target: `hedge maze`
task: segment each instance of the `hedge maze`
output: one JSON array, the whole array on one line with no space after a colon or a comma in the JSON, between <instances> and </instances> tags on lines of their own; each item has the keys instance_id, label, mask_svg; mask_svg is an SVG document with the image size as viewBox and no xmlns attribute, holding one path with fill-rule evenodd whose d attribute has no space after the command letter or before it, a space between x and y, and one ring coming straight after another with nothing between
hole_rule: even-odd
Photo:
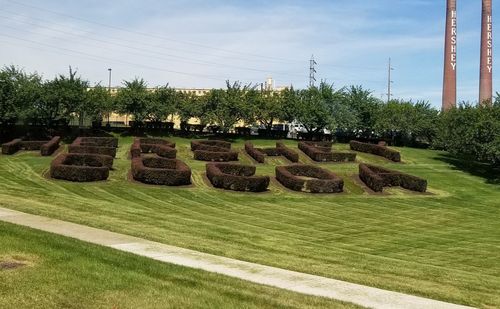
<instances>
[{"instance_id":1,"label":"hedge maze","mask_svg":"<svg viewBox=\"0 0 500 309\"><path fill-rule=\"evenodd\" d=\"M299 160L299 156L297 152L285 146L283 143L279 142L276 143L276 148L255 148L253 144L247 141L245 144L245 151L255 160L259 163L264 163L266 156L270 157L277 156L283 156L287 158L290 162L297 163Z\"/></svg>"},{"instance_id":2,"label":"hedge maze","mask_svg":"<svg viewBox=\"0 0 500 309\"><path fill-rule=\"evenodd\" d=\"M314 161L319 162L354 162L356 159L356 153L342 152L332 152L332 142L315 142L301 141L298 145L299 149L301 150Z\"/></svg>"},{"instance_id":3,"label":"hedge maze","mask_svg":"<svg viewBox=\"0 0 500 309\"><path fill-rule=\"evenodd\" d=\"M177 158L176 144L165 139L155 138L135 138L131 145L131 179L147 184L170 186L182 186L192 184L192 170L187 164ZM68 148L68 152L57 156L52 162L50 168L50 176L55 179L61 179L76 182L90 182L108 179L117 149L119 139L111 137L77 137ZM238 152L231 149L231 143L219 140L193 140L190 145L196 160L225 162L208 162L205 167L207 177L213 187L235 191L260 192L267 191L270 184L270 177L266 175L256 176L256 166L231 163L226 161L238 161ZM257 148L249 140L245 144L245 150L256 162L265 163L266 157L283 156L295 164L275 167L275 179L289 190L311 193L341 193L344 189L344 180L332 172L316 165L298 164L299 156L297 151L285 146L282 142L277 142L274 148ZM419 192L427 192L427 181L421 178L381 167L362 163L359 167L359 178L375 192L382 192L384 187L399 186L406 189ZM314 142L300 141L297 146L314 161L323 162L355 161L356 153L337 153L332 151L332 142ZM56 136L50 140L42 141L26 141L22 139L16 139L2 145L2 154L12 154L22 149L31 150L40 150L42 155L49 155L57 151L61 138ZM382 145L368 144L351 141L351 149L382 155L393 160L400 159L399 153Z\"/></svg>"},{"instance_id":4,"label":"hedge maze","mask_svg":"<svg viewBox=\"0 0 500 309\"><path fill-rule=\"evenodd\" d=\"M76 182L88 182L104 180L108 178L110 170L113 164L113 159L111 156L95 154L86 154L64 153L55 158L52 162L50 168L50 175L52 178L66 180Z\"/></svg>"},{"instance_id":5,"label":"hedge maze","mask_svg":"<svg viewBox=\"0 0 500 309\"><path fill-rule=\"evenodd\" d=\"M284 186L292 190L313 193L338 193L343 192L344 180L335 174L325 169L311 165L295 164L297 165L281 166L276 167L276 179Z\"/></svg>"},{"instance_id":6,"label":"hedge maze","mask_svg":"<svg viewBox=\"0 0 500 309\"><path fill-rule=\"evenodd\" d=\"M68 146L68 152L71 153L97 154L106 155L115 158L118 144L118 139L111 137L79 137L74 140L72 144Z\"/></svg>"},{"instance_id":7,"label":"hedge maze","mask_svg":"<svg viewBox=\"0 0 500 309\"><path fill-rule=\"evenodd\" d=\"M351 150L372 154L384 157L392 161L397 162L401 162L401 157L399 152L395 150L391 149L387 147L383 144L374 144L366 143L355 141L350 141L350 146Z\"/></svg>"},{"instance_id":8,"label":"hedge maze","mask_svg":"<svg viewBox=\"0 0 500 309\"><path fill-rule=\"evenodd\" d=\"M133 143L131 147L130 153L132 158L140 157L141 154L150 153L154 153L161 157L171 159L175 159L177 154L176 145L175 143L163 139L145 138L136 138Z\"/></svg>"},{"instance_id":9,"label":"hedge maze","mask_svg":"<svg viewBox=\"0 0 500 309\"><path fill-rule=\"evenodd\" d=\"M231 150L231 143L223 141L217 140L201 140L197 141L191 141L191 149L194 153L194 159L201 161L216 161L225 162L234 161L238 161L238 152Z\"/></svg>"},{"instance_id":10,"label":"hedge maze","mask_svg":"<svg viewBox=\"0 0 500 309\"><path fill-rule=\"evenodd\" d=\"M255 176L256 166L227 163L206 163L206 175L214 187L229 190L238 191L261 192L266 191L270 182L270 176Z\"/></svg>"},{"instance_id":11,"label":"hedge maze","mask_svg":"<svg viewBox=\"0 0 500 309\"><path fill-rule=\"evenodd\" d=\"M406 189L419 192L426 192L427 188L427 181L424 179L400 172L368 164L359 164L359 178L370 188L376 192L382 192L384 187L400 186Z\"/></svg>"},{"instance_id":12,"label":"hedge maze","mask_svg":"<svg viewBox=\"0 0 500 309\"><path fill-rule=\"evenodd\" d=\"M59 148L59 144L61 139L58 135L52 138L47 140L33 140L15 139L7 143L2 144L2 154L8 155L12 155L21 150L33 151L34 150L40 150L41 156L50 156Z\"/></svg>"},{"instance_id":13,"label":"hedge maze","mask_svg":"<svg viewBox=\"0 0 500 309\"><path fill-rule=\"evenodd\" d=\"M148 184L172 186L179 186L191 184L191 170L183 161L176 159L169 159L157 156L151 157L140 156L132 158L132 175L135 180Z\"/></svg>"}]
</instances>

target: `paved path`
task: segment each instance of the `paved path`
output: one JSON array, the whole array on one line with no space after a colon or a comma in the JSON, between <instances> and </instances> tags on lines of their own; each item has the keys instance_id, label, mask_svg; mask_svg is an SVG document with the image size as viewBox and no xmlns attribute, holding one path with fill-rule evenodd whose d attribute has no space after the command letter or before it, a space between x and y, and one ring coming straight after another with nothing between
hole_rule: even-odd
<instances>
[{"instance_id":1,"label":"paved path","mask_svg":"<svg viewBox=\"0 0 500 309\"><path fill-rule=\"evenodd\" d=\"M406 309L441 308L446 309L471 308L443 302L370 287L327 278L231 259L167 245L138 238L72 223L24 213L7 209L0 207L0 221L12 223L73 238L150 258L156 260L225 275L260 284L272 286L304 294L326 297L351 303L370 308L402 308Z\"/></svg>"}]
</instances>

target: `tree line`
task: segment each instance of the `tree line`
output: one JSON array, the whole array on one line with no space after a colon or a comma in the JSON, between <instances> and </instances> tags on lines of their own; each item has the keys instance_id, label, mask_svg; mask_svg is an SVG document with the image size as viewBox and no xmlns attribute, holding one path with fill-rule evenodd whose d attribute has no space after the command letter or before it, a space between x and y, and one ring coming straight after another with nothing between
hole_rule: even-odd
<instances>
[{"instance_id":1,"label":"tree line","mask_svg":"<svg viewBox=\"0 0 500 309\"><path fill-rule=\"evenodd\" d=\"M55 127L68 124L71 119L89 119L95 123L100 123L113 112L132 116L134 124L169 121L176 114L185 125L192 117L198 119L202 125L214 125L222 132L230 132L240 121L248 125L259 125L267 130L272 130L274 124L294 121L303 125L304 130L312 136L327 129L340 138L360 138L387 139L397 145L427 145L457 154L470 156L477 160L498 164L500 160L500 100L498 95L492 107L478 107L465 103L450 111L442 113L424 101L392 100L386 103L375 97L372 92L359 86L350 86L337 89L326 83L304 89L287 88L278 92L238 82L227 82L225 89L213 89L203 96L179 92L168 85L158 87L149 92L147 83L139 78L124 82L116 95L112 95L107 88L100 85L93 87L70 68L69 73L46 81L37 73L27 73L13 66L0 69L0 127L5 128L16 125Z\"/></svg>"}]
</instances>

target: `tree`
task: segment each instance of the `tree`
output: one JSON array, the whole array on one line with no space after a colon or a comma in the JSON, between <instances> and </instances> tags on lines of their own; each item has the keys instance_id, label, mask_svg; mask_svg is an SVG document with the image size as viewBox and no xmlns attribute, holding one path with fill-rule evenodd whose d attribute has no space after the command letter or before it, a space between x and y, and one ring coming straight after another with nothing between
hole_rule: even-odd
<instances>
[{"instance_id":1,"label":"tree","mask_svg":"<svg viewBox=\"0 0 500 309\"><path fill-rule=\"evenodd\" d=\"M147 86L146 82L142 79L135 78L134 80L130 81L124 81L124 87L120 89L117 95L117 108L119 113L124 114L131 114L135 122L134 124L142 123L146 118L148 113L147 108L148 102L150 99L150 94L147 90Z\"/></svg>"},{"instance_id":2,"label":"tree","mask_svg":"<svg viewBox=\"0 0 500 309\"><path fill-rule=\"evenodd\" d=\"M219 89L214 89L210 91L206 98L208 119L219 126L225 134L239 121L245 119L249 119L251 114L251 104L247 104L248 97L247 92L252 89L251 85L242 86L242 84L238 82L231 83L227 81L227 90Z\"/></svg>"},{"instance_id":3,"label":"tree","mask_svg":"<svg viewBox=\"0 0 500 309\"><path fill-rule=\"evenodd\" d=\"M83 111L87 98L88 82L77 76L77 72L70 67L69 70L69 76L60 75L53 79L44 83L42 88L43 96L38 102L35 102L30 117L33 122L51 127L63 124L68 124L72 117L79 116L81 121L83 120Z\"/></svg>"},{"instance_id":4,"label":"tree","mask_svg":"<svg viewBox=\"0 0 500 309\"><path fill-rule=\"evenodd\" d=\"M98 85L88 91L87 95L87 99L82 109L86 116L90 118L93 123L100 122L102 121L104 117L107 117L109 122L109 116L115 109L115 102L114 98L110 94L108 89L100 85Z\"/></svg>"},{"instance_id":5,"label":"tree","mask_svg":"<svg viewBox=\"0 0 500 309\"><path fill-rule=\"evenodd\" d=\"M490 106L476 106L466 103L462 103L458 107L442 113L440 117L438 134L434 144L436 148L443 148L453 154L463 156L471 159L496 165L500 165L500 105L498 102Z\"/></svg>"},{"instance_id":6,"label":"tree","mask_svg":"<svg viewBox=\"0 0 500 309\"><path fill-rule=\"evenodd\" d=\"M253 90L252 99L250 100L253 104L253 112L255 120L259 122L269 131L271 130L275 121L280 120L284 120L286 117L285 100L285 96L281 93L270 90L266 90L261 92Z\"/></svg>"},{"instance_id":7,"label":"tree","mask_svg":"<svg viewBox=\"0 0 500 309\"><path fill-rule=\"evenodd\" d=\"M150 98L146 105L146 118L150 121L159 123L167 119L170 115L174 114L176 109L178 98L180 97L174 88L172 88L167 85L165 86L156 88L155 91L150 94Z\"/></svg>"},{"instance_id":8,"label":"tree","mask_svg":"<svg viewBox=\"0 0 500 309\"><path fill-rule=\"evenodd\" d=\"M185 129L185 126L191 118L197 118L202 126L206 125L209 121L209 118L207 114L207 95L199 96L193 93L179 93L179 97L177 103L176 110L181 122L181 127Z\"/></svg>"},{"instance_id":9,"label":"tree","mask_svg":"<svg viewBox=\"0 0 500 309\"><path fill-rule=\"evenodd\" d=\"M355 128L364 131L372 131L375 125L375 119L379 109L382 104L380 100L373 96L371 91L362 88L362 86L351 86L346 88L344 94L344 99L347 105L355 114Z\"/></svg>"}]
</instances>

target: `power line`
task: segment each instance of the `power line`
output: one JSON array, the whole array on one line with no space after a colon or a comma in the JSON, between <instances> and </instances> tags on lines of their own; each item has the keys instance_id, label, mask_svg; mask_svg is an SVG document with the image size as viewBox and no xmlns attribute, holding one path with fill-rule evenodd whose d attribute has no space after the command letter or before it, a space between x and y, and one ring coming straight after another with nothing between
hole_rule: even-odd
<instances>
[{"instance_id":1,"label":"power line","mask_svg":"<svg viewBox=\"0 0 500 309\"><path fill-rule=\"evenodd\" d=\"M198 47L215 50L227 53L237 54L260 58L267 59L271 61L288 62L297 62L297 61L289 59L265 56L251 53L248 53L220 48L210 46L193 42L178 40L155 34L144 33L139 31L131 30L116 26L90 20L59 12L36 6L12 0L6 0L6 1L22 6L51 13L52 14L63 16L73 19L79 20L87 23L94 24L124 32L132 33L143 36L147 37L151 37L162 40Z\"/></svg>"},{"instance_id":2,"label":"power line","mask_svg":"<svg viewBox=\"0 0 500 309\"><path fill-rule=\"evenodd\" d=\"M51 31L65 34L77 37L83 37L86 39L94 41L126 48L139 51L140 53L127 52L134 55L151 57L162 60L168 60L165 58L156 56L146 55L144 52L152 54L156 54L168 57L181 59L177 61L201 65L220 67L226 67L250 71L261 72L269 74L270 73L278 75L289 75L302 76L302 74L289 72L275 71L253 68L237 66L229 64L218 63L214 62L198 60L192 60L191 58L179 56L161 52L150 51L146 51L140 48L135 47L124 44L114 43L84 35L80 35L76 34L66 31L57 29L53 29L49 27L40 25L33 23L23 21L22 23L33 25L50 30ZM4 25L3 27L6 28L33 33L32 31L25 29L20 29L13 27ZM5 16L0 14L0 17L10 18ZM98 46L99 48L103 48L102 46Z\"/></svg>"}]
</instances>

